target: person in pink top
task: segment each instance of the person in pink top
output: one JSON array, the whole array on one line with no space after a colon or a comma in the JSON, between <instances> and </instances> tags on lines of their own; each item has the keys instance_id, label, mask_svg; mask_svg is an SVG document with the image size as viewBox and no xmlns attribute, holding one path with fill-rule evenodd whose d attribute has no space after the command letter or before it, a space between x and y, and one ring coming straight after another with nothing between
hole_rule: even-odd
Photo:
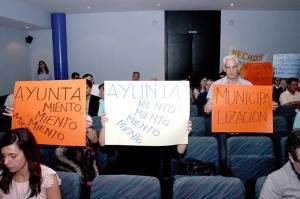
<instances>
[{"instance_id":1,"label":"person in pink top","mask_svg":"<svg viewBox=\"0 0 300 199\"><path fill-rule=\"evenodd\" d=\"M2 171L0 173L0 199L22 199L26 198L41 199L60 199L61 197L59 185L60 184L60 180L56 174L56 172L47 166L41 165L39 148L34 137L30 131L23 128L18 128L5 133L5 135L1 138L0 142L1 156L0 167Z\"/></svg>"}]
</instances>

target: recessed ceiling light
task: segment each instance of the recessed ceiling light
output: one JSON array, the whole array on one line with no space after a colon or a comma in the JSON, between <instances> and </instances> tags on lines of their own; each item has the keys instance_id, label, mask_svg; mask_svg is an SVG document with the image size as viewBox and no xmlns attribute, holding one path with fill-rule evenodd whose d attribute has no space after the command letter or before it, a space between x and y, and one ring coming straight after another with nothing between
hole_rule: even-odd
<instances>
[{"instance_id":1,"label":"recessed ceiling light","mask_svg":"<svg viewBox=\"0 0 300 199\"><path fill-rule=\"evenodd\" d=\"M159 7L162 5L159 3L157 3L156 6Z\"/></svg>"},{"instance_id":2,"label":"recessed ceiling light","mask_svg":"<svg viewBox=\"0 0 300 199\"><path fill-rule=\"evenodd\" d=\"M91 9L91 7L89 6L86 7L89 9Z\"/></svg>"},{"instance_id":3,"label":"recessed ceiling light","mask_svg":"<svg viewBox=\"0 0 300 199\"><path fill-rule=\"evenodd\" d=\"M230 6L233 7L236 5L234 3L230 3Z\"/></svg>"},{"instance_id":4,"label":"recessed ceiling light","mask_svg":"<svg viewBox=\"0 0 300 199\"><path fill-rule=\"evenodd\" d=\"M29 26L26 25L25 28L28 29L29 29Z\"/></svg>"}]
</instances>

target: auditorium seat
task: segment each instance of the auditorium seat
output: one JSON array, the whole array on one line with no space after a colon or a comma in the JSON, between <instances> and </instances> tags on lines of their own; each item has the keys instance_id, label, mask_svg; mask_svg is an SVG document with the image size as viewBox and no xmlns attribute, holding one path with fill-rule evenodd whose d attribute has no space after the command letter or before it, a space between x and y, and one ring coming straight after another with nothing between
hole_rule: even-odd
<instances>
[{"instance_id":1,"label":"auditorium seat","mask_svg":"<svg viewBox=\"0 0 300 199\"><path fill-rule=\"evenodd\" d=\"M271 139L263 136L259 137L251 137L242 136L238 137L231 137L227 139L227 166L230 170L233 176L239 178L245 185L249 181L255 182L257 178L268 174L274 170L276 166L275 162L276 163L274 155L273 143Z\"/></svg>"},{"instance_id":2,"label":"auditorium seat","mask_svg":"<svg viewBox=\"0 0 300 199\"><path fill-rule=\"evenodd\" d=\"M207 163L214 163L214 164L218 173L219 169L219 156L217 140L213 137L189 137L187 150L183 158L191 158ZM176 169L178 166L177 164L176 167L173 160L172 167L172 175L176 175L177 173Z\"/></svg>"},{"instance_id":3,"label":"auditorium seat","mask_svg":"<svg viewBox=\"0 0 300 199\"><path fill-rule=\"evenodd\" d=\"M273 131L281 136L287 136L289 131L288 132L288 127L286 118L282 116L274 116L273 119Z\"/></svg>"},{"instance_id":4,"label":"auditorium seat","mask_svg":"<svg viewBox=\"0 0 300 199\"><path fill-rule=\"evenodd\" d=\"M191 117L192 125L193 126L192 129L191 136L210 136L210 129L208 129L206 128L205 119L204 117Z\"/></svg>"},{"instance_id":5,"label":"auditorium seat","mask_svg":"<svg viewBox=\"0 0 300 199\"><path fill-rule=\"evenodd\" d=\"M71 172L67 172L57 171L57 174L61 180L61 184L60 188L62 197L64 199L78 199L80 198L81 188L81 180L80 176L76 173Z\"/></svg>"},{"instance_id":6,"label":"auditorium seat","mask_svg":"<svg viewBox=\"0 0 300 199\"><path fill-rule=\"evenodd\" d=\"M113 199L111 198L118 199L124 198L133 199L159 199L161 194L160 185L159 180L154 177L145 176L123 175L103 175L95 178L92 183L91 188L91 199Z\"/></svg>"},{"instance_id":7,"label":"auditorium seat","mask_svg":"<svg viewBox=\"0 0 300 199\"><path fill-rule=\"evenodd\" d=\"M198 117L198 107L195 105L191 104L190 107L190 117Z\"/></svg>"},{"instance_id":8,"label":"auditorium seat","mask_svg":"<svg viewBox=\"0 0 300 199\"><path fill-rule=\"evenodd\" d=\"M173 199L241 199L245 198L245 188L242 182L238 179L233 177L213 176L187 176L176 179L173 186Z\"/></svg>"},{"instance_id":9,"label":"auditorium seat","mask_svg":"<svg viewBox=\"0 0 300 199\"><path fill-rule=\"evenodd\" d=\"M4 137L5 132L2 132L1 130L0 135L0 139L1 139L3 135Z\"/></svg>"},{"instance_id":10,"label":"auditorium seat","mask_svg":"<svg viewBox=\"0 0 300 199\"><path fill-rule=\"evenodd\" d=\"M280 155L281 165L283 166L288 160L288 156L286 146L287 141L287 137L283 137L282 139L281 137L280 144Z\"/></svg>"},{"instance_id":11,"label":"auditorium seat","mask_svg":"<svg viewBox=\"0 0 300 199\"><path fill-rule=\"evenodd\" d=\"M264 183L267 178L267 176L263 176L259 178L258 178L255 184L255 199L259 199L262 188Z\"/></svg>"},{"instance_id":12,"label":"auditorium seat","mask_svg":"<svg viewBox=\"0 0 300 199\"><path fill-rule=\"evenodd\" d=\"M40 149L41 159L42 164L46 165L51 168L56 169L55 164L55 150L57 146L51 145L40 145Z\"/></svg>"}]
</instances>

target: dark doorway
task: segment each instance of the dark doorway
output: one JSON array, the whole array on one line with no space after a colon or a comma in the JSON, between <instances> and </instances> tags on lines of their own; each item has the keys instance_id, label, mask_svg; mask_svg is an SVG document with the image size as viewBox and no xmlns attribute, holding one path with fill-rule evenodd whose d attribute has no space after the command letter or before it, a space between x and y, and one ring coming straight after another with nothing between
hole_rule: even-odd
<instances>
[{"instance_id":1,"label":"dark doorway","mask_svg":"<svg viewBox=\"0 0 300 199\"><path fill-rule=\"evenodd\" d=\"M165 17L166 31L166 69L165 80L180 80L184 79L188 76L191 76L191 86L195 85L202 77L206 77L216 79L218 78L219 70L220 48L220 11L166 11Z\"/></svg>"}]
</instances>

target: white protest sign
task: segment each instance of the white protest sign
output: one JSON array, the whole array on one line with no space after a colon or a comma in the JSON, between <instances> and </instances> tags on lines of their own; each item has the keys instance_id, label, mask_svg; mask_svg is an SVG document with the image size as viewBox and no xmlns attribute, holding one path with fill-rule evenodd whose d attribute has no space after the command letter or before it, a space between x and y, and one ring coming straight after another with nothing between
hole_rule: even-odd
<instances>
[{"instance_id":1,"label":"white protest sign","mask_svg":"<svg viewBox=\"0 0 300 199\"><path fill-rule=\"evenodd\" d=\"M189 118L190 106L190 102L189 81L105 81L105 109L107 114L108 120L105 127L105 145L127 145L150 146L161 146L183 144L187 144L188 140L187 127L187 122Z\"/></svg>"},{"instance_id":2,"label":"white protest sign","mask_svg":"<svg viewBox=\"0 0 300 199\"><path fill-rule=\"evenodd\" d=\"M274 55L273 56L273 62L274 72L274 77L289 78L293 77L295 78L299 78L300 76L300 54L276 54Z\"/></svg>"}]
</instances>

